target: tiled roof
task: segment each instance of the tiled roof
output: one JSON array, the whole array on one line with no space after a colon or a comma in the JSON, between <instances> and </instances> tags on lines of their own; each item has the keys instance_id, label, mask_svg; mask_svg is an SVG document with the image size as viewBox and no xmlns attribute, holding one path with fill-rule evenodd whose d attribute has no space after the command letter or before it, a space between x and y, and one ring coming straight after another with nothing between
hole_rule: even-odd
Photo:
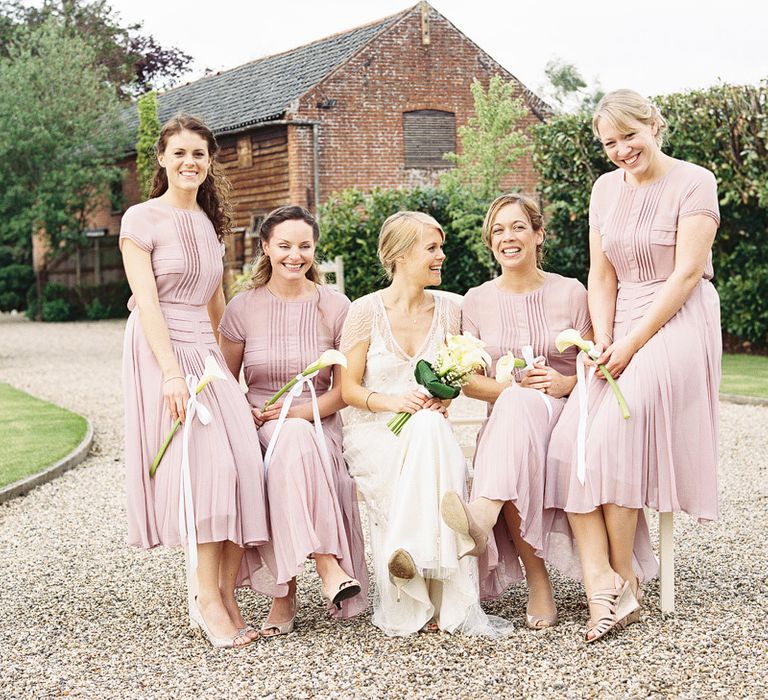
<instances>
[{"instance_id":1,"label":"tiled roof","mask_svg":"<svg viewBox=\"0 0 768 700\"><path fill-rule=\"evenodd\" d=\"M161 124L180 111L201 117L217 134L237 130L252 124L281 116L292 103L404 14L400 13L379 21L302 46L283 53L262 58L232 69L208 76L158 95L159 116ZM129 118L131 127L135 129L137 122L135 106Z\"/></svg>"}]
</instances>

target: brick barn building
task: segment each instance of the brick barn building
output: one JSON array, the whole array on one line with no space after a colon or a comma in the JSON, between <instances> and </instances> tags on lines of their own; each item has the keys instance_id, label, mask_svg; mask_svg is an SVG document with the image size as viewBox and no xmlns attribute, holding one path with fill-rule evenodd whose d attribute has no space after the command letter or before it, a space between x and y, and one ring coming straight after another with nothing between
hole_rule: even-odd
<instances>
[{"instance_id":1,"label":"brick barn building","mask_svg":"<svg viewBox=\"0 0 768 700\"><path fill-rule=\"evenodd\" d=\"M457 149L456 129L467 122L474 111L470 85L475 78L486 84L494 74L516 83L530 111L527 124L538 123L548 111L547 105L425 1L385 19L208 76L158 95L161 123L181 110L203 118L215 132L221 146L220 161L233 186L236 234L227 244L226 276L231 279L253 255L253 232L264 214L280 204L297 203L314 210L333 192L350 187L369 190L375 187L395 188L435 182L441 170L449 166L441 155ZM133 156L123 162L126 170L119 210L100 212L92 222L93 234L105 233L100 244L110 263L115 259L106 249L113 249L122 211L139 200ZM508 184L533 192L538 181L530 160L526 158L510 176ZM101 265L102 282L111 264Z\"/></svg>"}]
</instances>

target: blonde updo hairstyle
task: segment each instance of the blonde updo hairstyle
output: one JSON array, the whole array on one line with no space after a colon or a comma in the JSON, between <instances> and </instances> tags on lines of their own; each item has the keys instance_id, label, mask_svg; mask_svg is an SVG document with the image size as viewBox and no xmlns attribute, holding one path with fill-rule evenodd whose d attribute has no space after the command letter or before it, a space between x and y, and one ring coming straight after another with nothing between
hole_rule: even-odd
<instances>
[{"instance_id":1,"label":"blonde updo hairstyle","mask_svg":"<svg viewBox=\"0 0 768 700\"><path fill-rule=\"evenodd\" d=\"M265 285L271 279L272 269L270 258L264 251L264 244L269 242L274 228L281 223L294 220L299 220L308 224L312 230L313 240L316 245L320 234L318 222L307 209L297 205L286 205L278 208L269 213L261 223L258 230L258 239L260 243L252 269L249 288L255 288ZM306 272L306 278L317 284L321 283L321 276L315 261Z\"/></svg>"},{"instance_id":2,"label":"blonde updo hairstyle","mask_svg":"<svg viewBox=\"0 0 768 700\"><path fill-rule=\"evenodd\" d=\"M433 228L439 231L443 241L445 241L445 233L439 223L433 217L420 212L402 211L394 214L387 218L381 228L378 241L378 256L387 278L391 280L395 272L396 260L407 253L420 239L426 228Z\"/></svg>"},{"instance_id":3,"label":"blonde updo hairstyle","mask_svg":"<svg viewBox=\"0 0 768 700\"><path fill-rule=\"evenodd\" d=\"M536 250L536 257L537 265L541 266L544 256L544 243L546 239L546 231L544 227L542 214L537 203L533 198L521 193L507 193L499 196L492 202L486 214L482 228L482 240L486 247L492 251L491 239L493 226L500 211L504 206L516 204L522 209L534 231L542 234L542 243L538 244Z\"/></svg>"},{"instance_id":4,"label":"blonde updo hairstyle","mask_svg":"<svg viewBox=\"0 0 768 700\"><path fill-rule=\"evenodd\" d=\"M599 139L598 125L601 119L605 120L608 124L622 134L630 133L636 128L633 123L637 122L649 126L658 125L655 139L659 147L663 146L665 132L669 126L657 106L634 90L620 89L608 93L600 100L593 115L592 124L593 135Z\"/></svg>"}]
</instances>

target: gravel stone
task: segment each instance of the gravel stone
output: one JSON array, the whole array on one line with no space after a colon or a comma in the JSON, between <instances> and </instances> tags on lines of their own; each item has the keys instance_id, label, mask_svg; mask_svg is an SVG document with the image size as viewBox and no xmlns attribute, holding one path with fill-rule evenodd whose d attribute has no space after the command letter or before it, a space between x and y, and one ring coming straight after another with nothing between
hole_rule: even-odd
<instances>
[{"instance_id":1,"label":"gravel stone","mask_svg":"<svg viewBox=\"0 0 768 700\"><path fill-rule=\"evenodd\" d=\"M587 612L581 586L555 574L553 578L561 625L538 633L524 628L525 586L515 586L501 600L485 605L487 611L514 620L518 629L503 641L425 633L405 638L388 638L370 624L370 611L349 622L332 622L324 611L317 576L309 564L299 583L299 609L296 634L257 642L242 650L214 650L187 626L182 556L179 550L138 551L127 546L122 454L123 412L120 378L123 321L35 324L17 316L0 316L0 380L89 417L95 428L94 446L88 459L62 477L0 507L0 698L500 698L768 698L768 559L766 545L768 482L768 407L722 404L720 479L722 518L703 527L684 514L675 518L677 611L663 618L658 607L658 582L649 584L642 622L589 648L580 640ZM246 619L260 622L268 612L269 600L245 590L239 595ZM457 414L476 414L478 406L465 400L451 409ZM463 441L472 440L471 427L458 430Z\"/></svg>"}]
</instances>

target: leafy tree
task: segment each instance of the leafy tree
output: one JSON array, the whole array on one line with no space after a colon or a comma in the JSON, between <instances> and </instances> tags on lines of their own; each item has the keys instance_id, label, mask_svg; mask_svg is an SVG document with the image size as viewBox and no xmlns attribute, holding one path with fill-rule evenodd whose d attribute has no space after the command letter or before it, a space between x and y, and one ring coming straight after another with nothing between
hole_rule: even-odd
<instances>
[{"instance_id":1,"label":"leafy tree","mask_svg":"<svg viewBox=\"0 0 768 700\"><path fill-rule=\"evenodd\" d=\"M138 99L137 106L139 121L136 145L136 165L142 199L147 199L149 195L156 163L155 144L160 134L161 126L158 114L158 105L157 96L154 91L150 91Z\"/></svg>"},{"instance_id":2,"label":"leafy tree","mask_svg":"<svg viewBox=\"0 0 768 700\"><path fill-rule=\"evenodd\" d=\"M452 162L456 167L446 172L441 179L441 184L449 193L458 189L464 192L468 190L481 199L487 202L500 193L502 180L510 173L515 162L529 152L528 137L519 124L529 113L522 98L513 96L518 86L511 82L506 82L499 76L495 76L490 80L487 92L479 81L475 80L471 86L475 113L466 124L457 130L462 149L460 154L446 154L446 159Z\"/></svg>"},{"instance_id":3,"label":"leafy tree","mask_svg":"<svg viewBox=\"0 0 768 700\"><path fill-rule=\"evenodd\" d=\"M19 0L7 0L0 4L0 56L7 55L12 45L23 43L27 30L38 28L54 18L73 36L87 37L97 56L99 65L104 67L109 80L121 96L137 96L151 89L168 87L187 70L192 58L177 48L164 48L150 35L143 33L141 23L123 26L106 0L45 0L40 7L27 7Z\"/></svg>"},{"instance_id":4,"label":"leafy tree","mask_svg":"<svg viewBox=\"0 0 768 700\"><path fill-rule=\"evenodd\" d=\"M107 194L110 185L121 173L113 164L114 157L129 141L120 113L120 104L94 49L81 38L74 35L52 18L27 32L25 42L11 46L6 57L0 59L0 178L0 245L11 249L16 262L28 264L32 261L31 238L34 232L44 232L46 261L51 262L82 244L86 218ZM41 291L45 277L41 275L37 284Z\"/></svg>"},{"instance_id":5,"label":"leafy tree","mask_svg":"<svg viewBox=\"0 0 768 700\"><path fill-rule=\"evenodd\" d=\"M592 111L604 94L598 82L593 88L588 90L588 85L574 64L569 63L561 59L555 58L547 62L545 69L545 74L549 82L549 86L543 89L549 100L555 103L559 111Z\"/></svg>"}]
</instances>

